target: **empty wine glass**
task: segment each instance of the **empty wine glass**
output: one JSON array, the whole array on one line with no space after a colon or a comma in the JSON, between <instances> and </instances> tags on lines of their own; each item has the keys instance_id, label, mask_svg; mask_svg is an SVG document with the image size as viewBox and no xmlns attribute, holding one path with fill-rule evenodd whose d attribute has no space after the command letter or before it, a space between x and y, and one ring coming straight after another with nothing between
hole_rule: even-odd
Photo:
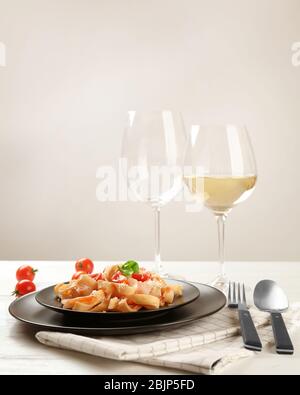
<instances>
[{"instance_id":1,"label":"empty wine glass","mask_svg":"<svg viewBox=\"0 0 300 395\"><path fill-rule=\"evenodd\" d=\"M182 188L182 169L185 145L186 141L183 121L180 113L166 110L160 111L128 111L128 123L123 137L122 154L123 159L127 160L128 171L127 176L129 188L133 193L135 198L139 201L147 203L153 208L155 219L155 250L154 254L155 266L155 271L161 275L166 275L161 262L160 243L160 212L161 208L175 197Z\"/></svg>"},{"instance_id":2,"label":"empty wine glass","mask_svg":"<svg viewBox=\"0 0 300 395\"><path fill-rule=\"evenodd\" d=\"M224 236L226 219L233 207L247 199L253 191L257 180L257 173L255 159L249 136L246 128L234 125L214 126L209 126L193 125L190 131L185 157L185 169L184 180L192 195L196 198L202 200L203 204L212 211L217 221L218 227L219 251L220 273L212 284L225 291L228 286L228 280L225 270L224 247Z\"/></svg>"}]
</instances>

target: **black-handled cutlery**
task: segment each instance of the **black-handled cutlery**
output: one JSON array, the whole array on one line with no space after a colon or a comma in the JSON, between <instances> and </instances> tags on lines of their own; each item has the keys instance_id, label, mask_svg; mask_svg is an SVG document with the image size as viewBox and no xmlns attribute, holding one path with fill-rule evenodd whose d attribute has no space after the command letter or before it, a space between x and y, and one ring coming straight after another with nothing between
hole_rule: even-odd
<instances>
[{"instance_id":1,"label":"black-handled cutlery","mask_svg":"<svg viewBox=\"0 0 300 395\"><path fill-rule=\"evenodd\" d=\"M262 344L259 338L258 334L247 306L245 287L243 283L242 287L241 284L233 282L234 283L229 283L228 298L228 307L239 310L238 311L242 335L243 339L245 348L250 350L257 351L262 351Z\"/></svg>"}]
</instances>

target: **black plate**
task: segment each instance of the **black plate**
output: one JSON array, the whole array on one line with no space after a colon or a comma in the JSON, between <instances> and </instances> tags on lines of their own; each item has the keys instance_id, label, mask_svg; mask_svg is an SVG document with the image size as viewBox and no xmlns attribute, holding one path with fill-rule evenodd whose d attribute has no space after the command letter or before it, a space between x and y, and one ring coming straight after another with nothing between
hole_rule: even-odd
<instances>
[{"instance_id":1,"label":"black plate","mask_svg":"<svg viewBox=\"0 0 300 395\"><path fill-rule=\"evenodd\" d=\"M17 319L31 325L37 330L43 330L65 332L91 336L116 335L123 335L143 333L170 328L175 328L192 322L206 316L211 315L222 309L226 303L226 297L222 292L210 286L193 283L200 290L200 297L193 302L177 309L172 310L159 317L153 317L144 321L133 322L130 326L130 321L124 322L114 322L107 320L87 320L79 318L75 320L68 317L45 308L35 302L35 293L29 294L12 302L9 308L10 314Z\"/></svg>"},{"instance_id":2,"label":"black plate","mask_svg":"<svg viewBox=\"0 0 300 395\"><path fill-rule=\"evenodd\" d=\"M43 306L62 314L76 318L81 317L87 318L90 317L100 319L124 320L125 319L143 319L147 316L160 316L171 310L181 307L192 302L198 298L200 294L197 287L187 282L177 280L167 279L167 283L181 285L183 288L183 296L175 298L172 304L161 308L158 310L149 310L143 309L133 313L115 312L83 312L64 309L60 301L56 299L54 292L54 285L39 291L36 295L36 301Z\"/></svg>"}]
</instances>

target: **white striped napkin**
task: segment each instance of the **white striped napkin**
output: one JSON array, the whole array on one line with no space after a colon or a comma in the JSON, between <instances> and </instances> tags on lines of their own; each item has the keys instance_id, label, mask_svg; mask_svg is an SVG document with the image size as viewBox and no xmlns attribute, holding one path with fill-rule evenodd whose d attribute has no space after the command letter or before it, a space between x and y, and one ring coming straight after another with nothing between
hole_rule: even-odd
<instances>
[{"instance_id":1,"label":"white striped napkin","mask_svg":"<svg viewBox=\"0 0 300 395\"><path fill-rule=\"evenodd\" d=\"M71 350L106 358L125 361L132 361L152 365L169 367L192 373L212 374L217 373L234 361L255 355L254 351L249 351L243 348L242 339L239 333L239 323L237 317L237 312L226 308L220 312L212 316L204 318L192 324L180 328L162 331L158 331L148 334L111 337L86 337L67 333L47 332L40 332L35 335L38 341L48 346ZM255 310L251 310L253 320L259 329L258 331L263 344L265 345L273 342L273 336L268 314ZM285 321L290 332L300 325L300 303L292 305L284 317Z\"/></svg>"}]
</instances>

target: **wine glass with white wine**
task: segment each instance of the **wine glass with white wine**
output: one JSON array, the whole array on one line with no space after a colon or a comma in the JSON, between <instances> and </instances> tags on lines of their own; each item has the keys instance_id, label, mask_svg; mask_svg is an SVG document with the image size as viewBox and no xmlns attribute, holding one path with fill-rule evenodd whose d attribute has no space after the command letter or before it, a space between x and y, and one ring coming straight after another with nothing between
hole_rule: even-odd
<instances>
[{"instance_id":1,"label":"wine glass with white wine","mask_svg":"<svg viewBox=\"0 0 300 395\"><path fill-rule=\"evenodd\" d=\"M198 200L202 201L204 206L212 211L216 219L218 227L219 251L220 273L213 282L214 286L225 291L228 286L228 280L225 269L224 248L225 223L228 215L233 208L238 204L246 200L251 194L255 187L257 179L257 174L255 158L250 139L246 128L235 125L213 126L209 126L193 125L190 131L185 157L185 161L184 180L189 189L190 193Z\"/></svg>"},{"instance_id":2,"label":"wine glass with white wine","mask_svg":"<svg viewBox=\"0 0 300 395\"><path fill-rule=\"evenodd\" d=\"M128 123L123 137L122 156L127 161L128 171L127 178L129 187L137 201L148 203L153 208L155 223L155 247L154 258L155 264L154 270L162 276L167 276L161 261L160 244L160 214L161 208L173 199L183 187L182 180L182 171L186 141L186 136L183 121L180 113L167 110L159 111L128 111Z\"/></svg>"}]
</instances>

